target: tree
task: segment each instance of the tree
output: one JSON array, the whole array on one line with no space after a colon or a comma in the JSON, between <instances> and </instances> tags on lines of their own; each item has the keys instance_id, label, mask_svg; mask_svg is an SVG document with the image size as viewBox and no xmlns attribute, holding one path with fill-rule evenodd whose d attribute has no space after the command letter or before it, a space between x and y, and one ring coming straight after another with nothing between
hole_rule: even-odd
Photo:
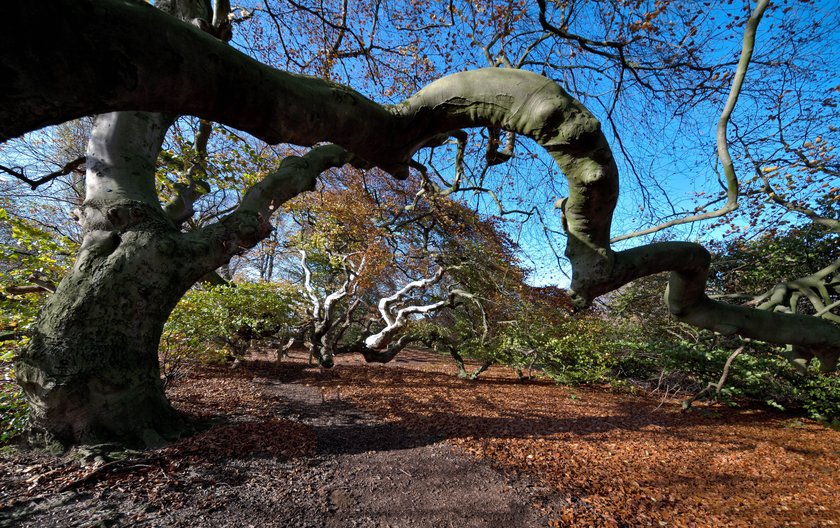
<instances>
[{"instance_id":1,"label":"tree","mask_svg":"<svg viewBox=\"0 0 840 528\"><path fill-rule=\"evenodd\" d=\"M580 306L637 278L670 270L667 300L671 313L680 320L719 332L796 346L820 358L824 369L834 369L840 350L840 327L810 316L755 310L710 300L704 290L711 256L700 244L668 241L617 251L610 246L610 229L618 192L618 167L597 118L555 82L535 73L502 67L455 73L435 81L397 105L381 105L344 86L321 79L292 74L265 66L224 44L224 8L212 15L202 8L190 12L187 2L158 3L188 17L189 24L142 2L57 0L46 3L14 3L4 21L27 26L27 39L17 39L11 29L1 32L0 78L6 83L0 95L0 141L46 125L102 112L94 127L88 153L85 201L77 215L85 236L74 266L47 303L35 327L31 344L18 360L18 378L32 404L32 423L66 442L112 439L155 441L180 429L180 421L161 391L156 352L163 324L177 301L194 282L271 234L270 217L287 199L312 188L322 171L348 163L361 167L377 167L405 179L418 164L411 157L425 146L437 145L454 130L472 127L498 128L531 139L545 149L568 180L568 196L560 202L567 239L566 254L573 265L572 299ZM214 223L186 233L163 211L154 186L154 162L171 115L189 114L247 131L270 143L291 143L314 147L303 155L286 157L278 168L250 187L235 211ZM735 178L726 143L726 125L749 65L756 30L767 3L761 1L746 25L743 50L717 137L727 179Z\"/></svg>"},{"instance_id":2,"label":"tree","mask_svg":"<svg viewBox=\"0 0 840 528\"><path fill-rule=\"evenodd\" d=\"M311 301L297 340L302 341L322 366L330 366L336 354L361 353L367 362L388 363L409 343L424 339L414 331L419 319L437 318L442 311L463 309L464 304L477 305L482 314L488 288L473 277L480 274L469 270L498 267L509 271L515 267L504 265L513 259L510 241L497 229L492 221L414 181L395 185L393 179L376 171L360 172L343 171L340 182L324 183L320 192L297 198L284 208L301 230L288 241L290 246L300 252L301 292ZM514 268L507 280L521 284L525 272Z\"/></svg>"}]
</instances>

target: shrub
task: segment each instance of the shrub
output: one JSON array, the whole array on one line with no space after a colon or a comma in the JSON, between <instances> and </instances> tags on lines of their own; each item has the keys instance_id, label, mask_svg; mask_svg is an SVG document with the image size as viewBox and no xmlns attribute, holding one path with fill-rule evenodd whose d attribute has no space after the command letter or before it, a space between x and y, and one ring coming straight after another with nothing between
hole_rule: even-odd
<instances>
[{"instance_id":1,"label":"shrub","mask_svg":"<svg viewBox=\"0 0 840 528\"><path fill-rule=\"evenodd\" d=\"M0 445L4 445L9 443L23 433L27 422L28 414L28 406L22 391L19 386L10 379L5 379L0 382Z\"/></svg>"},{"instance_id":2,"label":"shrub","mask_svg":"<svg viewBox=\"0 0 840 528\"><path fill-rule=\"evenodd\" d=\"M284 284L264 283L239 283L234 285L213 287L209 289L193 289L184 296L174 310L165 326L160 348L163 369L166 380L173 377L185 361L196 361L204 363L220 362L243 355L254 340L265 339L278 334L287 335L299 320L297 315L300 299L296 289Z\"/></svg>"},{"instance_id":3,"label":"shrub","mask_svg":"<svg viewBox=\"0 0 840 528\"><path fill-rule=\"evenodd\" d=\"M553 324L539 324L531 314L523 314L520 319L505 322L497 325L492 334L483 340L464 319L458 319L444 328L440 325L435 327L438 333L446 332L448 339L463 356L509 366L519 371L536 369L557 383L572 384L599 382L606 380L609 376L618 346L617 335L608 322L595 315L561 318Z\"/></svg>"},{"instance_id":4,"label":"shrub","mask_svg":"<svg viewBox=\"0 0 840 528\"><path fill-rule=\"evenodd\" d=\"M809 417L836 425L840 425L840 375L810 375L802 385L801 390L803 407Z\"/></svg>"},{"instance_id":5,"label":"shrub","mask_svg":"<svg viewBox=\"0 0 840 528\"><path fill-rule=\"evenodd\" d=\"M546 332L546 338L540 348L540 361L544 374L556 382L566 384L594 383L604 381L609 378L619 344L618 337L608 321L592 315L567 319L565 323Z\"/></svg>"},{"instance_id":6,"label":"shrub","mask_svg":"<svg viewBox=\"0 0 840 528\"><path fill-rule=\"evenodd\" d=\"M28 418L28 406L22 391L14 381L14 374L12 366L14 352L0 350L0 445L8 444L23 432Z\"/></svg>"},{"instance_id":7,"label":"shrub","mask_svg":"<svg viewBox=\"0 0 840 528\"><path fill-rule=\"evenodd\" d=\"M836 375L821 375L813 364L804 374L791 365L781 348L753 343L750 349L735 358L719 397L721 401L734 406L739 399L763 403L777 409L801 412L812 418L826 422L840 421L840 378ZM709 348L691 342L674 340L670 342L625 341L614 367L615 378L642 381L654 381L663 378L678 379L682 391L696 392L706 387L709 382L718 383L726 361L734 350L734 346Z\"/></svg>"}]
</instances>

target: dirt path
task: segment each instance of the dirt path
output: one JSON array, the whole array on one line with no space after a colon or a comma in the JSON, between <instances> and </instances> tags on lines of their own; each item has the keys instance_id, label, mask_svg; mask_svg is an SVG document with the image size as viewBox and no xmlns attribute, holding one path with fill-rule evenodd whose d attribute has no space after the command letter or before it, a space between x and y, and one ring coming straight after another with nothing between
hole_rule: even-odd
<instances>
[{"instance_id":1,"label":"dirt path","mask_svg":"<svg viewBox=\"0 0 840 528\"><path fill-rule=\"evenodd\" d=\"M488 461L506 471L535 478L552 487L558 499L566 504L555 521L557 526L779 527L783 526L840 527L840 432L804 419L760 407L701 406L694 412L682 412L679 399L612 391L609 387L559 387L545 380L520 383L510 369L493 368L476 384L454 378L452 366L427 354L411 353L399 357L401 368L371 369L348 361L329 383L340 387L344 398L416 433L426 431L459 446L476 460Z\"/></svg>"},{"instance_id":2,"label":"dirt path","mask_svg":"<svg viewBox=\"0 0 840 528\"><path fill-rule=\"evenodd\" d=\"M184 382L173 394L174 400L194 414L207 415L219 410L231 423L210 430L197 445L168 454L142 456L104 466L96 460L57 459L31 453L3 458L0 470L6 472L0 485L0 526L45 528L55 526L144 526L413 527L545 526L558 507L549 489L522 478L513 480L485 463L477 463L440 439L384 421L339 399L341 394L317 388L317 370L289 365L276 369L243 369L235 372L232 380L222 378L232 373L220 371ZM284 443L296 444L279 453L303 451L299 457L268 456L259 445ZM300 438L284 438L284 427L289 421L305 428L294 432ZM202 460L202 442L210 460ZM209 434L217 428L232 434Z\"/></svg>"}]
</instances>

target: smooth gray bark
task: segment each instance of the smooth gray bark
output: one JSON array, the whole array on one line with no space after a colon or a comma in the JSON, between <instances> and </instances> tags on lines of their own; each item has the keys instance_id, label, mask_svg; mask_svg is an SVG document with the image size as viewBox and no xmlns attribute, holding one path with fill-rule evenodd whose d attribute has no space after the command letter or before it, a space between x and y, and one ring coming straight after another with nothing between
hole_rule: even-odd
<instances>
[{"instance_id":1,"label":"smooth gray bark","mask_svg":"<svg viewBox=\"0 0 840 528\"><path fill-rule=\"evenodd\" d=\"M112 440L154 445L164 437L177 434L183 423L164 397L161 383L157 352L163 325L172 309L189 285L189 278L182 275L188 269L176 254L178 233L164 219L136 203L131 206L135 212L143 211L144 217L118 235L86 238L74 268L48 300L35 327L30 344L16 363L17 379L25 390L31 405L31 420L36 429L46 431L61 442L78 443Z\"/></svg>"},{"instance_id":2,"label":"smooth gray bark","mask_svg":"<svg viewBox=\"0 0 840 528\"><path fill-rule=\"evenodd\" d=\"M44 307L34 327L32 341L17 362L17 376L31 404L30 426L64 443L116 441L132 444L158 445L180 433L184 425L180 416L170 405L163 392L157 352L163 326L175 304L194 280L190 274L195 272L179 250L178 228L159 203L155 177L156 161L168 128L175 119L158 113L123 111L97 115L87 145L84 201L74 213L82 229L83 241L76 263ZM202 2L159 2L159 7L186 19L210 17Z\"/></svg>"}]
</instances>

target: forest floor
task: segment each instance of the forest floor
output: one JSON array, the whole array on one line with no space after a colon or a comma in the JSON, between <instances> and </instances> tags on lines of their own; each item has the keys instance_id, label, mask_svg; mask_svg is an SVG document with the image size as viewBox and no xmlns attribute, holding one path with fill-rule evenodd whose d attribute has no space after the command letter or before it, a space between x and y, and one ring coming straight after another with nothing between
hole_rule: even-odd
<instances>
[{"instance_id":1,"label":"forest floor","mask_svg":"<svg viewBox=\"0 0 840 528\"><path fill-rule=\"evenodd\" d=\"M761 409L709 407L682 413L678 400L613 392L606 387L562 387L543 381L519 382L510 370L494 366L475 382L456 379L453 366L434 354L410 351L384 367L343 357L332 371L309 367L302 352L277 364L271 358L256 356L235 367L198 368L168 390L173 403L183 412L212 425L201 432L155 451L106 453L108 449L77 449L61 456L7 449L0 456L0 526L32 527L73 526L436 527L625 526L840 526L840 433L808 421Z\"/></svg>"}]
</instances>

